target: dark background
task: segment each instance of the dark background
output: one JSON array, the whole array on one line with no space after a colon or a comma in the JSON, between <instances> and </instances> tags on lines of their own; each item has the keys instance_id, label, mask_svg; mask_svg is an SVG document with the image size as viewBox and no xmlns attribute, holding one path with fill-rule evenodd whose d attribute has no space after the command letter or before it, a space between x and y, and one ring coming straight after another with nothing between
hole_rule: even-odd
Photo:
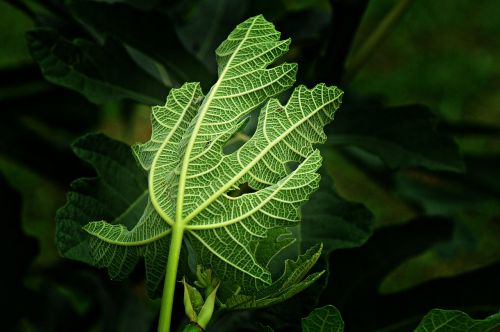
<instances>
[{"instance_id":1,"label":"dark background","mask_svg":"<svg viewBox=\"0 0 500 332\"><path fill-rule=\"evenodd\" d=\"M430 308L459 309L480 319L500 309L500 76L500 6L497 0L468 1L464 0L368 0L196 1L125 0L103 1L14 0L0 2L0 175L3 217L2 240L3 265L2 292L4 328L14 331L154 331L159 303L146 299L140 267L126 282L111 282L104 271L60 257L54 239L56 210L64 205L71 181L95 172L71 152L70 143L87 132L100 132L129 144L146 141L150 135L149 106L163 103L170 88L188 81L201 81L205 92L216 79L214 49L238 23L261 12L293 44L285 60L299 63L298 83L309 86L321 82L340 86L346 93L343 106L328 131L328 141L323 150L326 172L334 179L336 191L342 198L363 204L374 214L374 234L361 248L337 250L329 256L329 284L315 304L333 304L340 310L348 331L410 331ZM287 318L286 311L298 303L293 302L262 312L242 312L224 318L225 330L240 330L257 319L278 329L298 328L298 319L313 308L304 304ZM182 317L182 306L175 315Z\"/></svg>"}]
</instances>

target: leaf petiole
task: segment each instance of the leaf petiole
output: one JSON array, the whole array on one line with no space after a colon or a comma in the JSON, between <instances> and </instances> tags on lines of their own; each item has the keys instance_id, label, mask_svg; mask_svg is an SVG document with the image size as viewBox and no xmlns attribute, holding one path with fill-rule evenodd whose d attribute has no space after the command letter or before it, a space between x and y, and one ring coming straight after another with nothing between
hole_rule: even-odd
<instances>
[{"instance_id":1,"label":"leaf petiole","mask_svg":"<svg viewBox=\"0 0 500 332\"><path fill-rule=\"evenodd\" d=\"M170 330L171 319L173 307L173 303L178 265L182 243L183 235L185 227L182 223L175 223L172 227L172 233L165 278L164 283L164 288L161 303L159 323L158 328L158 332L169 332Z\"/></svg>"}]
</instances>

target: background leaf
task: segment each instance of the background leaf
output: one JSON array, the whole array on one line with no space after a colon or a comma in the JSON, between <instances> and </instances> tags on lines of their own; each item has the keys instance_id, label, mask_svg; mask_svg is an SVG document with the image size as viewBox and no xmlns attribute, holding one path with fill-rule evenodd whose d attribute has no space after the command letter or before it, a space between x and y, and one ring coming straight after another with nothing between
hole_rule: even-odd
<instances>
[{"instance_id":1,"label":"background leaf","mask_svg":"<svg viewBox=\"0 0 500 332\"><path fill-rule=\"evenodd\" d=\"M324 307L315 309L307 317L302 319L302 332L340 332L344 331L344 323L342 319L338 310L333 306L329 305Z\"/></svg>"},{"instance_id":2,"label":"background leaf","mask_svg":"<svg viewBox=\"0 0 500 332\"><path fill-rule=\"evenodd\" d=\"M476 320L472 319L466 314L459 311L434 309L426 315L415 331L420 332L426 331L431 332L448 332L458 331L462 332L485 331L493 331L500 326L500 314L498 314L488 317L483 320Z\"/></svg>"},{"instance_id":3,"label":"background leaf","mask_svg":"<svg viewBox=\"0 0 500 332\"><path fill-rule=\"evenodd\" d=\"M103 103L124 98L129 98L147 104L157 104L166 96L167 88L154 79L135 64L122 46L110 39L101 47L94 43L80 39L71 42L65 39L54 30L43 28L30 31L27 35L28 45L34 60L38 62L45 77L50 81L80 92L86 96L90 101L97 103ZM122 69L127 68L126 74ZM113 58L108 57L113 53Z\"/></svg>"},{"instance_id":4,"label":"background leaf","mask_svg":"<svg viewBox=\"0 0 500 332\"><path fill-rule=\"evenodd\" d=\"M335 145L349 145L361 148L378 156L391 168L414 167L420 166L433 170L463 171L464 166L457 146L450 137L437 132L436 127L437 119L426 106L418 105L412 105L387 108L378 107L372 104L346 109L338 115L335 122L331 127L331 132L328 143Z\"/></svg>"},{"instance_id":5,"label":"background leaf","mask_svg":"<svg viewBox=\"0 0 500 332\"><path fill-rule=\"evenodd\" d=\"M329 176L323 172L321 182L318 190L302 208L303 218L303 222L299 227L298 234L300 245L303 251L315 244L322 243L324 247L323 252L327 254L337 249L350 248L361 246L371 236L373 229L373 215L367 208L362 205L346 201L339 196L334 189Z\"/></svg>"},{"instance_id":6,"label":"background leaf","mask_svg":"<svg viewBox=\"0 0 500 332\"><path fill-rule=\"evenodd\" d=\"M140 169L134 159L128 146L98 134L89 134L76 141L73 145L74 152L82 159L90 163L96 169L98 177L79 179L72 183L72 192L68 193L66 205L58 211L56 218L57 222L56 241L59 251L66 257L91 264L93 260L90 254L89 235L81 228L91 220L107 220L113 223L120 223L132 227L137 223L145 208L147 201L147 180L145 172Z\"/></svg>"},{"instance_id":7,"label":"background leaf","mask_svg":"<svg viewBox=\"0 0 500 332\"><path fill-rule=\"evenodd\" d=\"M176 87L187 81L201 82L203 87L207 87L212 78L205 67L192 55L186 50L178 38L173 25L168 16L158 11L135 11L127 5L118 3L112 4L84 1L73 1L70 7L75 16L85 24L104 36L114 37L133 48L147 55L163 67L167 76L164 82L169 82L169 86ZM161 36L161 40L156 39L159 32Z\"/></svg>"},{"instance_id":8,"label":"background leaf","mask_svg":"<svg viewBox=\"0 0 500 332\"><path fill-rule=\"evenodd\" d=\"M424 220L420 219L407 224L382 228L374 232L373 236L362 247L348 250L336 250L329 258L329 264L331 268L329 284L321 295L319 305L332 304L342 312L343 319L349 323L349 328L354 331L364 331L370 326L374 328L381 328L395 321L402 320L411 309L406 310L401 304L401 298L385 298L379 294L378 287L384 276L403 260L425 250L435 244L448 238L451 232L451 224L445 220L433 219ZM359 306L359 299L363 299L363 304L373 309L361 312L356 310ZM423 302L423 306L432 306L431 301ZM434 230L429 235L429 229ZM417 305L415 301L411 303Z\"/></svg>"},{"instance_id":9,"label":"background leaf","mask_svg":"<svg viewBox=\"0 0 500 332\"><path fill-rule=\"evenodd\" d=\"M202 0L198 1L180 1L173 9L170 15L175 25L175 29L179 36L181 41L191 53L195 55L208 68L215 74L216 69L216 62L213 56L218 45L230 32L231 28L246 18L244 14L249 2L245 0L236 2L229 0Z\"/></svg>"}]
</instances>

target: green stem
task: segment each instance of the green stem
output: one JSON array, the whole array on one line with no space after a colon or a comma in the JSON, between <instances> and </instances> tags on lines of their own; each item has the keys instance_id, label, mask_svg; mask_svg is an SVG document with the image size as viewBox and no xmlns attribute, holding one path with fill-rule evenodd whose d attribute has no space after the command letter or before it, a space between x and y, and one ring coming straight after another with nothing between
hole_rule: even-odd
<instances>
[{"instance_id":1,"label":"green stem","mask_svg":"<svg viewBox=\"0 0 500 332\"><path fill-rule=\"evenodd\" d=\"M345 73L343 79L346 83L350 81L354 78L370 56L383 39L388 35L392 28L399 20L410 6L413 0L399 0L389 11L384 17L362 45L358 51L350 58L346 64Z\"/></svg>"},{"instance_id":2,"label":"green stem","mask_svg":"<svg viewBox=\"0 0 500 332\"><path fill-rule=\"evenodd\" d=\"M158 332L169 332L170 330L171 319L173 307L173 302L176 282L177 280L177 273L178 265L182 244L184 228L184 225L180 223L175 223L172 227L172 233L165 278L163 294L161 304Z\"/></svg>"}]
</instances>

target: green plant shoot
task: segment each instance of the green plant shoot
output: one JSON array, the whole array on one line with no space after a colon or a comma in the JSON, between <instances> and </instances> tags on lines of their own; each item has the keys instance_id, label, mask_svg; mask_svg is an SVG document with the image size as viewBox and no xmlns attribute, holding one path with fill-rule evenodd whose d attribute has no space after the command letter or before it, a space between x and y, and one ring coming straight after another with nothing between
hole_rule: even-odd
<instances>
[{"instance_id":1,"label":"green plant shoot","mask_svg":"<svg viewBox=\"0 0 500 332\"><path fill-rule=\"evenodd\" d=\"M288 233L287 228L300 222L300 207L318 187L320 177L317 171L321 165L321 155L314 145L326 141L323 126L331 121L341 102L342 92L337 88L320 84L311 89L301 86L295 88L285 105L274 98L294 85L298 65L289 63L273 64L288 51L290 40L280 40L280 33L261 16L255 16L238 25L217 49L218 79L208 92L204 93L198 83L187 83L170 91L165 105L154 107L152 114L152 134L149 142L132 147L136 158L148 174L148 202L140 219L133 228L101 221L92 221L83 228L91 235L92 254L98 265L107 267L113 277L121 278L129 274L141 255L145 259L148 287L152 292L164 281L159 331L169 331L175 286L183 277L179 272L183 252L195 259L197 264L211 270L219 281L218 303L227 309L264 306L286 299L307 286L319 277L318 273L303 279L319 255L319 248L309 251L295 262L287 262L283 276L273 283L268 266L272 258L291 242L279 238ZM258 126L251 138L236 151L226 154L222 148L242 128L253 111L259 109ZM243 185L250 187L252 192L239 195L229 195ZM297 167L291 170L290 163L297 163Z\"/></svg>"}]
</instances>

